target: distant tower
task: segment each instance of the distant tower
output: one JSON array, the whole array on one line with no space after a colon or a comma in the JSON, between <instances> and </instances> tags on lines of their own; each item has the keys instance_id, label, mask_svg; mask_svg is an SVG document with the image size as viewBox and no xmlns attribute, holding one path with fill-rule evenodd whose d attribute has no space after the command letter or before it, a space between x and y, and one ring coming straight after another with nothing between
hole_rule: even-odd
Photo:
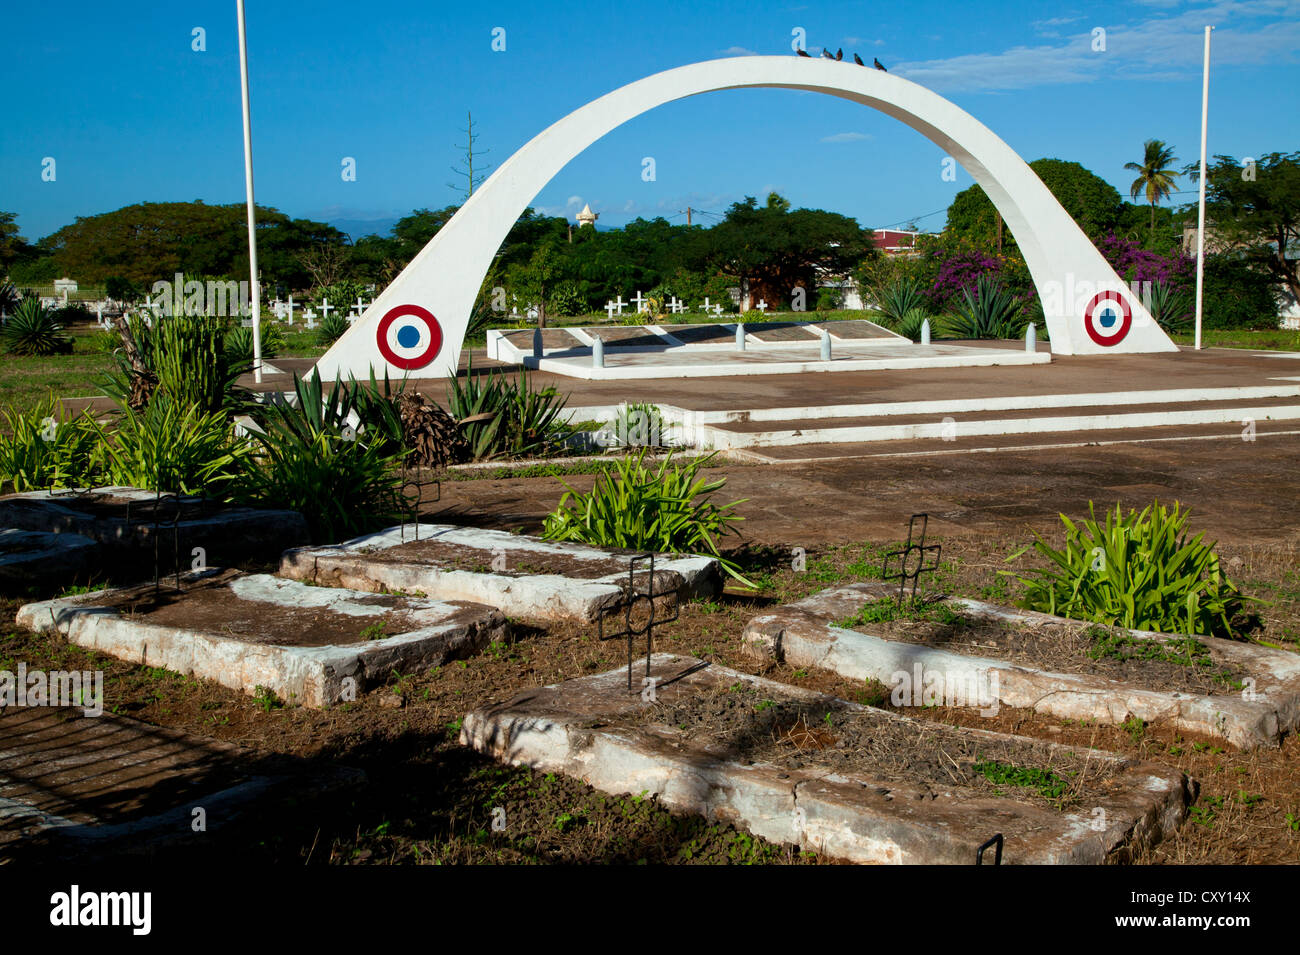
<instances>
[{"instance_id":1,"label":"distant tower","mask_svg":"<svg viewBox=\"0 0 1300 955\"><path fill-rule=\"evenodd\" d=\"M590 226L594 228L595 223L598 218L598 214L594 213L590 208L589 204L585 204L583 209L576 217L580 227L586 226Z\"/></svg>"}]
</instances>

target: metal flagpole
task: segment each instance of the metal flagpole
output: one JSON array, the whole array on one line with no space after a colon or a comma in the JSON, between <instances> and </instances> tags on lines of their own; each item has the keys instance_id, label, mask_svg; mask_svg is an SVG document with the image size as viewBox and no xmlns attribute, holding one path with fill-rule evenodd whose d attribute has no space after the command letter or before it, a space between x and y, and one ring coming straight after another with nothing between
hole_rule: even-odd
<instances>
[{"instance_id":1,"label":"metal flagpole","mask_svg":"<svg viewBox=\"0 0 1300 955\"><path fill-rule=\"evenodd\" d=\"M250 105L244 4L243 0L236 0L237 10L242 99L245 173L250 271L251 303L253 330L253 347L254 379L256 383L262 383L262 367L260 333L260 289L258 276L252 153Z\"/></svg>"},{"instance_id":2,"label":"metal flagpole","mask_svg":"<svg viewBox=\"0 0 1300 955\"><path fill-rule=\"evenodd\" d=\"M1195 349L1200 351L1202 344L1203 280L1205 241L1205 208L1209 72L1211 33L1213 27L1206 25L1205 30L1202 102L1202 115L1198 199L1198 221L1195 302Z\"/></svg>"}]
</instances>

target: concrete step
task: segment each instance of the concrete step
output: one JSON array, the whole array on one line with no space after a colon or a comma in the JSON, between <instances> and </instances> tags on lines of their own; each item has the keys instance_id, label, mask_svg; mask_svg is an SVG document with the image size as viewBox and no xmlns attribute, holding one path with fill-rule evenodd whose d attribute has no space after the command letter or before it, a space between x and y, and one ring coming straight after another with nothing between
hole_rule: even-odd
<instances>
[{"instance_id":1,"label":"concrete step","mask_svg":"<svg viewBox=\"0 0 1300 955\"><path fill-rule=\"evenodd\" d=\"M697 442L722 450L830 443L867 443L901 440L934 439L950 441L965 437L1131 429L1300 420L1300 396L1201 401L1185 404L1161 403L1121 406L1095 405L978 412L902 414L841 418L831 422L798 420L780 421L741 421L696 427Z\"/></svg>"}]
</instances>

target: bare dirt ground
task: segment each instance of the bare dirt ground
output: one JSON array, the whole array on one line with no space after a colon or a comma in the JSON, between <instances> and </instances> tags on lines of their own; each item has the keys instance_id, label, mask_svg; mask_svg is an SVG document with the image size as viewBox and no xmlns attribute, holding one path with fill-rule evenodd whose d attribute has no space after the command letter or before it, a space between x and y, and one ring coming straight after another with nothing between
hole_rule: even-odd
<instances>
[{"instance_id":1,"label":"bare dirt ground","mask_svg":"<svg viewBox=\"0 0 1300 955\"><path fill-rule=\"evenodd\" d=\"M50 638L18 633L0 639L0 669L15 665L103 667L107 708L155 724L253 747L257 752L354 765L370 774L366 788L307 805L268 806L258 819L170 855L190 864L220 859L289 863L490 862L776 863L833 861L758 840L735 828L669 812L640 794L608 797L573 780L502 767L461 748L455 741L463 713L526 689L619 666L627 648L576 625L543 630L525 621L515 642L493 645L481 656L423 673L394 674L388 689L325 711L275 707L207 683L102 658ZM755 612L841 582L878 578L883 552L904 537L910 513L929 511L931 539L944 545L931 588L1002 602L1013 601L1020 585L997 572L1028 566L1033 554L1005 561L1038 531L1059 544L1057 511L1086 515L1088 502L1142 508L1154 498L1192 506L1192 527L1217 540L1229 573L1247 594L1267 601L1258 638L1291 648L1300 644L1300 535L1293 468L1300 455L1300 439L1276 437L1252 443L1196 442L785 466L727 466L723 500L745 498L743 537L730 543L759 591L686 604L656 635L656 646L863 703L890 707L886 689L814 670L759 666L739 652L742 627ZM1279 748L1249 752L1142 724L1108 727L1071 723L1004 708L991 720L972 712L934 708L908 711L932 719L1141 756L1180 768L1201 782L1201 796L1180 833L1142 859L1154 863L1278 864L1300 860L1300 744L1293 735ZM427 519L534 530L565 489L555 477L443 482L441 502ZM493 809L505 809L503 830L493 830ZM794 548L804 549L805 569L794 570ZM590 486L591 476L573 476L574 486Z\"/></svg>"}]
</instances>

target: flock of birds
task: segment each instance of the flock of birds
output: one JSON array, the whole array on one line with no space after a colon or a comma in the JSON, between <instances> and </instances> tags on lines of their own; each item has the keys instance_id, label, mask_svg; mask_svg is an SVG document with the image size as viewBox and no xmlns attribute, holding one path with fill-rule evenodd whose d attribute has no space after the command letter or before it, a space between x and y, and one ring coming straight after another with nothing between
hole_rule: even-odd
<instances>
[{"instance_id":1,"label":"flock of birds","mask_svg":"<svg viewBox=\"0 0 1300 955\"><path fill-rule=\"evenodd\" d=\"M843 59L843 51L841 47L834 56L826 48L821 51L824 58L840 61ZM887 71L886 67L877 59L873 57L873 63L876 70ZM860 66L867 66L857 53L852 54L855 63ZM796 49L796 53L800 56L805 57L811 57L811 55L802 49Z\"/></svg>"}]
</instances>

